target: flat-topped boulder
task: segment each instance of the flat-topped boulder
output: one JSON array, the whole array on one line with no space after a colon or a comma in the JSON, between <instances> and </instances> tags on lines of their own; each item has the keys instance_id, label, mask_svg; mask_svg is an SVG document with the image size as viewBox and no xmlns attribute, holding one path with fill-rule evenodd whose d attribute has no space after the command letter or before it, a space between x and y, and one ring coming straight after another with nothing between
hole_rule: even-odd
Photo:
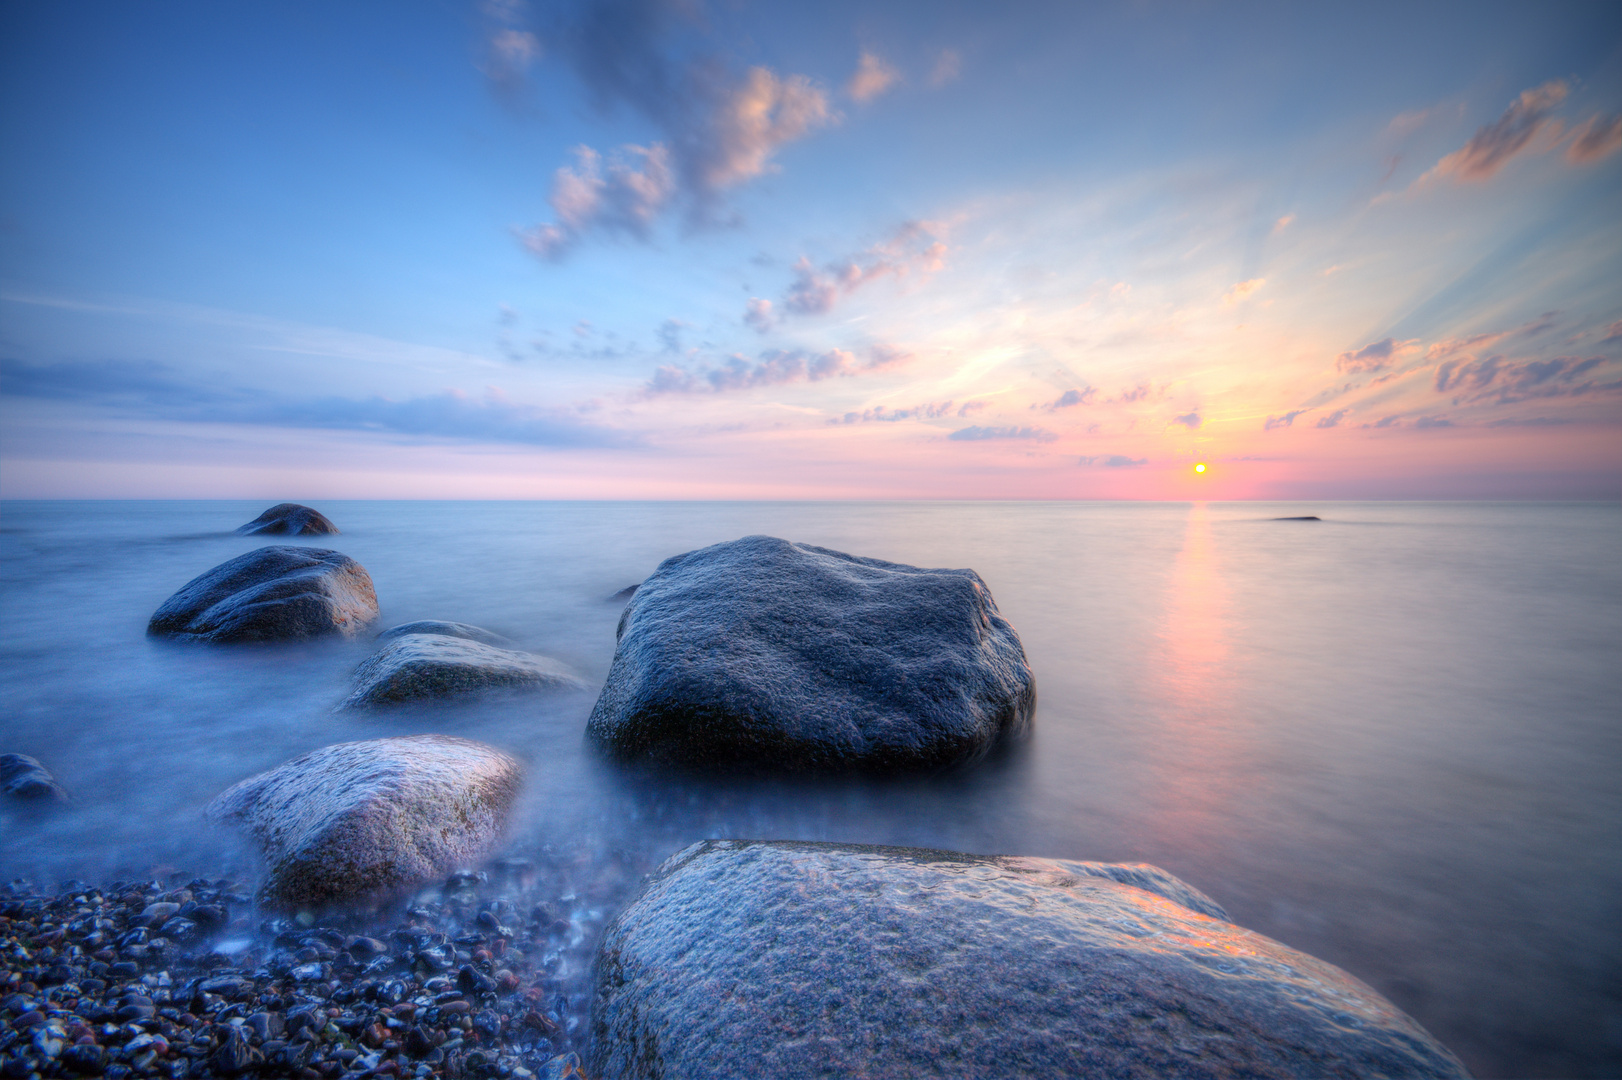
<instances>
[{"instance_id":1,"label":"flat-topped boulder","mask_svg":"<svg viewBox=\"0 0 1622 1080\"><path fill-rule=\"evenodd\" d=\"M462 634L422 633L397 634L393 631L379 637L384 640L383 648L357 666L354 690L344 704L348 707L375 706L501 689L585 689L587 685L556 661L544 656L499 648Z\"/></svg>"},{"instance_id":2,"label":"flat-topped boulder","mask_svg":"<svg viewBox=\"0 0 1622 1080\"><path fill-rule=\"evenodd\" d=\"M481 860L498 839L521 782L522 768L515 759L491 746L450 736L420 735L337 744L321 748L235 785L216 798L206 810L211 820L242 825L259 844L269 868L260 899L278 907L316 906L379 897L447 875Z\"/></svg>"},{"instance_id":3,"label":"flat-topped boulder","mask_svg":"<svg viewBox=\"0 0 1622 1080\"><path fill-rule=\"evenodd\" d=\"M31 756L22 754L0 754L0 794L23 802L44 804L66 802L68 797L66 792L41 762Z\"/></svg>"},{"instance_id":4,"label":"flat-topped boulder","mask_svg":"<svg viewBox=\"0 0 1622 1080\"><path fill-rule=\"evenodd\" d=\"M697 767L735 767L802 772L888 772L936 769L971 762L1028 730L1035 704L1034 682L1018 636L1000 613L980 575L968 569L924 569L758 535L669 558L636 589L619 621L615 659L588 724L589 736L616 759Z\"/></svg>"},{"instance_id":5,"label":"flat-topped boulder","mask_svg":"<svg viewBox=\"0 0 1622 1080\"><path fill-rule=\"evenodd\" d=\"M619 1078L957 1077L1446 1078L1467 1076L1460 1061L1387 1000L1341 969L1229 922L1214 901L1157 867L988 856L855 845L711 840L693 845L669 859L605 930L597 960L590 1073Z\"/></svg>"},{"instance_id":6,"label":"flat-topped boulder","mask_svg":"<svg viewBox=\"0 0 1622 1080\"><path fill-rule=\"evenodd\" d=\"M337 550L288 546L266 546L223 563L192 580L164 602L149 622L147 635L216 643L284 641L331 635L355 636L378 617L378 606L371 578L362 566Z\"/></svg>"},{"instance_id":7,"label":"flat-topped boulder","mask_svg":"<svg viewBox=\"0 0 1622 1080\"><path fill-rule=\"evenodd\" d=\"M461 638L502 648L511 648L514 643L504 636L473 625L458 622L434 620L421 620L395 626L378 634L376 640L382 642L409 635L426 634Z\"/></svg>"},{"instance_id":8,"label":"flat-topped boulder","mask_svg":"<svg viewBox=\"0 0 1622 1080\"><path fill-rule=\"evenodd\" d=\"M340 530L328 519L318 511L300 504L284 503L272 507L252 521L241 526L235 531L240 534L257 535L315 535L338 534Z\"/></svg>"}]
</instances>

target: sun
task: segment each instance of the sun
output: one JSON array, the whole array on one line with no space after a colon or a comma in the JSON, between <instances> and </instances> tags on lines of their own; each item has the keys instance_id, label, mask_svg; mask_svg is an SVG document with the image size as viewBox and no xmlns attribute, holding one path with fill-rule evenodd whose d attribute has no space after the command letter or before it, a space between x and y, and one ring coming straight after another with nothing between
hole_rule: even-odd
<instances>
[{"instance_id":1,"label":"sun","mask_svg":"<svg viewBox=\"0 0 1622 1080\"><path fill-rule=\"evenodd\" d=\"M1203 474L1207 471L1207 467L1205 463L1201 462L1196 464L1194 467L1194 471L1198 474Z\"/></svg>"}]
</instances>

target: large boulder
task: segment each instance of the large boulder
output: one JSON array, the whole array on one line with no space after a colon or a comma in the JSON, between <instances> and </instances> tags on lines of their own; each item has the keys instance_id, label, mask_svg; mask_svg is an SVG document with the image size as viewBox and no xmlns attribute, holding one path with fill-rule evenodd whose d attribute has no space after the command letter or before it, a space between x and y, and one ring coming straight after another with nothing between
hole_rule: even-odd
<instances>
[{"instance_id":1,"label":"large boulder","mask_svg":"<svg viewBox=\"0 0 1622 1080\"><path fill-rule=\"evenodd\" d=\"M316 906L379 896L445 876L480 859L496 841L519 789L522 771L518 761L491 746L450 736L422 735L329 745L243 781L218 796L206 810L212 821L239 823L258 841L270 869L260 899L276 907Z\"/></svg>"},{"instance_id":2,"label":"large boulder","mask_svg":"<svg viewBox=\"0 0 1622 1080\"><path fill-rule=\"evenodd\" d=\"M257 642L308 638L331 634L354 636L379 616L373 583L364 567L340 552L316 548L268 545L221 564L192 580L164 602L148 623L148 635L211 642Z\"/></svg>"},{"instance_id":3,"label":"large boulder","mask_svg":"<svg viewBox=\"0 0 1622 1080\"><path fill-rule=\"evenodd\" d=\"M236 532L240 534L257 535L315 535L338 534L340 530L328 519L318 511L300 504L284 503L272 507L250 522L239 527Z\"/></svg>"},{"instance_id":4,"label":"large boulder","mask_svg":"<svg viewBox=\"0 0 1622 1080\"><path fill-rule=\"evenodd\" d=\"M715 841L695 843L666 862L604 933L597 961L590 1072L619 1078L869 1076L878 1077L1464 1077L1462 1063L1393 1005L1343 970L1228 922L1214 902L1158 868L851 845Z\"/></svg>"},{"instance_id":5,"label":"large boulder","mask_svg":"<svg viewBox=\"0 0 1622 1080\"><path fill-rule=\"evenodd\" d=\"M619 622L615 658L587 726L591 738L615 758L691 766L738 766L808 772L876 772L941 768L972 761L987 754L1000 740L1024 734L1034 713L1035 686L1017 633L1001 616L984 582L970 569L922 569L759 535L669 558L635 591Z\"/></svg>"},{"instance_id":6,"label":"large boulder","mask_svg":"<svg viewBox=\"0 0 1622 1080\"><path fill-rule=\"evenodd\" d=\"M344 705L351 707L389 704L497 689L585 689L585 684L557 662L543 656L498 648L463 634L419 633L395 635L391 630L382 649L360 664L355 673L355 689Z\"/></svg>"},{"instance_id":7,"label":"large boulder","mask_svg":"<svg viewBox=\"0 0 1622 1080\"><path fill-rule=\"evenodd\" d=\"M58 803L68 801L67 793L38 759L18 753L0 755L0 793L18 800L37 803Z\"/></svg>"}]
</instances>

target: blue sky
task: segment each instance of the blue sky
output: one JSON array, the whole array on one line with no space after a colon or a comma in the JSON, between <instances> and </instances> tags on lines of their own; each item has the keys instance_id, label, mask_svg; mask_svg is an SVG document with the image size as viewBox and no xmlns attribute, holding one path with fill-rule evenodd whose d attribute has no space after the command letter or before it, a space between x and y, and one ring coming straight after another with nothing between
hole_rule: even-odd
<instances>
[{"instance_id":1,"label":"blue sky","mask_svg":"<svg viewBox=\"0 0 1622 1080\"><path fill-rule=\"evenodd\" d=\"M1608 497L1622 492L1622 15L1612 5L1017 5L785 5L688 2L623 4L11 5L5 11L0 242L0 495L320 497Z\"/></svg>"}]
</instances>

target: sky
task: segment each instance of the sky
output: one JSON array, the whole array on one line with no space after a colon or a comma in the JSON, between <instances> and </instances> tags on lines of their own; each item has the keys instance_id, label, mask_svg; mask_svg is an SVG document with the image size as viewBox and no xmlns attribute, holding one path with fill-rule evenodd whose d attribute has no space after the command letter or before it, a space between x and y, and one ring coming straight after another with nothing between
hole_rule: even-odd
<instances>
[{"instance_id":1,"label":"sky","mask_svg":"<svg viewBox=\"0 0 1622 1080\"><path fill-rule=\"evenodd\" d=\"M0 498L1117 499L1622 498L1622 6L1611 4L783 3L701 0L126 4L70 1L0 7Z\"/></svg>"}]
</instances>

